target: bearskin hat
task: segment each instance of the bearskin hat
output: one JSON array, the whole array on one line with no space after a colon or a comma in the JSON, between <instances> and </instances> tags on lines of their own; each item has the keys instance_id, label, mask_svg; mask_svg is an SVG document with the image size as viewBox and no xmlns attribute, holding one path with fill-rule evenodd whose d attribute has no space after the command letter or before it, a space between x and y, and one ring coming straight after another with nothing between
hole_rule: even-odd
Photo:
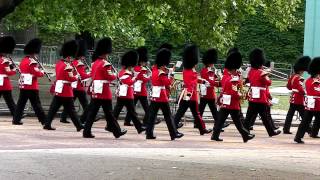
<instances>
[{"instance_id":1,"label":"bearskin hat","mask_svg":"<svg viewBox=\"0 0 320 180\"><path fill-rule=\"evenodd\" d=\"M172 50L173 48L173 46L172 45L168 43L166 43L162 44L159 48L159 50L165 48L169 50Z\"/></svg>"},{"instance_id":2,"label":"bearskin hat","mask_svg":"<svg viewBox=\"0 0 320 180\"><path fill-rule=\"evenodd\" d=\"M92 63L96 61L97 58L98 60L98 57L94 52L91 57L91 61Z\"/></svg>"},{"instance_id":3,"label":"bearskin hat","mask_svg":"<svg viewBox=\"0 0 320 180\"><path fill-rule=\"evenodd\" d=\"M107 37L108 38L104 38L98 41L95 51L97 56L100 56L104 54L108 54L112 53L112 42L111 38Z\"/></svg>"},{"instance_id":4,"label":"bearskin hat","mask_svg":"<svg viewBox=\"0 0 320 180\"><path fill-rule=\"evenodd\" d=\"M202 60L203 64L207 65L209 64L213 64L217 63L218 57L218 53L216 49L211 49L207 50L203 56Z\"/></svg>"},{"instance_id":5,"label":"bearskin hat","mask_svg":"<svg viewBox=\"0 0 320 180\"><path fill-rule=\"evenodd\" d=\"M266 62L264 64L265 67L270 68L271 66L271 61L270 60L266 60Z\"/></svg>"},{"instance_id":6,"label":"bearskin hat","mask_svg":"<svg viewBox=\"0 0 320 180\"><path fill-rule=\"evenodd\" d=\"M139 56L139 58L138 62L148 62L148 51L146 47L138 47L140 48L136 48L138 49L136 50Z\"/></svg>"},{"instance_id":7,"label":"bearskin hat","mask_svg":"<svg viewBox=\"0 0 320 180\"><path fill-rule=\"evenodd\" d=\"M191 69L198 63L199 59L199 50L197 46L195 45L187 45L184 50L182 60L183 58L183 67L186 69Z\"/></svg>"},{"instance_id":8,"label":"bearskin hat","mask_svg":"<svg viewBox=\"0 0 320 180\"><path fill-rule=\"evenodd\" d=\"M171 60L171 55L172 55L170 50L166 48L163 48L159 50L156 56L155 64L159 67L164 66L170 65L169 64Z\"/></svg>"},{"instance_id":9,"label":"bearskin hat","mask_svg":"<svg viewBox=\"0 0 320 180\"><path fill-rule=\"evenodd\" d=\"M0 53L11 54L12 54L12 53L14 49L16 44L15 39L11 36L3 36L5 37L1 37L0 40Z\"/></svg>"},{"instance_id":10,"label":"bearskin hat","mask_svg":"<svg viewBox=\"0 0 320 180\"><path fill-rule=\"evenodd\" d=\"M317 57L313 59L309 65L308 72L312 77L314 77L318 74L320 73L320 57Z\"/></svg>"},{"instance_id":11,"label":"bearskin hat","mask_svg":"<svg viewBox=\"0 0 320 180\"><path fill-rule=\"evenodd\" d=\"M311 58L308 56L302 56L302 58L301 56L295 64L294 67L294 72L297 73L300 71L307 71L308 69L308 67L311 61Z\"/></svg>"},{"instance_id":12,"label":"bearskin hat","mask_svg":"<svg viewBox=\"0 0 320 180\"><path fill-rule=\"evenodd\" d=\"M127 52L122 56L121 61L121 65L126 67L130 67L131 65L131 67L136 66L136 65L138 61L139 56L137 52L133 50Z\"/></svg>"},{"instance_id":13,"label":"bearskin hat","mask_svg":"<svg viewBox=\"0 0 320 180\"><path fill-rule=\"evenodd\" d=\"M36 38L31 40L30 40L26 46L25 46L24 50L24 54L28 55L35 54L39 54L42 46L42 41L40 39Z\"/></svg>"},{"instance_id":14,"label":"bearskin hat","mask_svg":"<svg viewBox=\"0 0 320 180\"><path fill-rule=\"evenodd\" d=\"M238 69L241 67L242 63L242 56L240 52L232 52L227 58L225 62L225 68L229 70Z\"/></svg>"},{"instance_id":15,"label":"bearskin hat","mask_svg":"<svg viewBox=\"0 0 320 180\"><path fill-rule=\"evenodd\" d=\"M60 53L63 58L70 57L75 57L77 53L78 49L78 44L75 40L71 40L66 42L65 42L62 47L61 49L61 53Z\"/></svg>"},{"instance_id":16,"label":"bearskin hat","mask_svg":"<svg viewBox=\"0 0 320 180\"><path fill-rule=\"evenodd\" d=\"M263 65L264 65L266 60L265 59L264 51L261 49L257 48L253 50L252 50L249 56L249 60L252 68L259 68Z\"/></svg>"},{"instance_id":17,"label":"bearskin hat","mask_svg":"<svg viewBox=\"0 0 320 180\"><path fill-rule=\"evenodd\" d=\"M239 49L236 47L232 47L234 48L230 48L227 53L227 57L228 56L232 53L235 52L239 52Z\"/></svg>"},{"instance_id":18,"label":"bearskin hat","mask_svg":"<svg viewBox=\"0 0 320 180\"><path fill-rule=\"evenodd\" d=\"M82 57L85 56L83 57L87 56L88 51L87 50L87 45L85 40L79 40L78 43L79 47L78 51L76 55L76 58Z\"/></svg>"}]
</instances>

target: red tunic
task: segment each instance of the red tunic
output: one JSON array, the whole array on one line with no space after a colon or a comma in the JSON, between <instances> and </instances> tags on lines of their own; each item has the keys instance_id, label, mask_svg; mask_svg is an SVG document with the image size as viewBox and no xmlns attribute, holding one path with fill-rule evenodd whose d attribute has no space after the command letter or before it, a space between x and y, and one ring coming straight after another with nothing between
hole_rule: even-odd
<instances>
[{"instance_id":1,"label":"red tunic","mask_svg":"<svg viewBox=\"0 0 320 180\"><path fill-rule=\"evenodd\" d=\"M64 97L73 97L73 89L71 85L72 82L77 81L77 77L73 75L72 70L73 72L73 69L69 62L66 62L63 58L56 63L56 65L55 69L56 75L55 87L57 87L58 80L63 82L63 88L61 93L57 92L55 92L56 97L57 96Z\"/></svg>"},{"instance_id":2,"label":"red tunic","mask_svg":"<svg viewBox=\"0 0 320 180\"><path fill-rule=\"evenodd\" d=\"M206 95L202 96L201 97L201 98L210 99L216 99L216 97L215 86L219 86L219 84L220 83L216 82L216 76L214 70L210 67L205 67L201 70L200 75L201 73L201 78L207 80L209 83L210 84L209 87L206 88Z\"/></svg>"},{"instance_id":3,"label":"red tunic","mask_svg":"<svg viewBox=\"0 0 320 180\"><path fill-rule=\"evenodd\" d=\"M298 74L295 74L291 76L288 81L288 85L289 85L292 91L291 97L290 99L290 103L300 105L304 105L304 98L305 92L303 86L304 79Z\"/></svg>"},{"instance_id":4,"label":"red tunic","mask_svg":"<svg viewBox=\"0 0 320 180\"><path fill-rule=\"evenodd\" d=\"M1 55L0 56L0 78L3 78L3 84L0 85L0 91L10 91L12 90L12 86L10 80L8 76L12 76L16 74L16 71L13 70L9 68L10 61L9 59Z\"/></svg>"},{"instance_id":5,"label":"red tunic","mask_svg":"<svg viewBox=\"0 0 320 180\"><path fill-rule=\"evenodd\" d=\"M92 73L91 71L92 80L92 98L97 99L101 99L112 100L112 92L110 88L110 82L114 81L116 79L116 75L112 72L112 68L110 63L107 60L99 58L93 63L92 68ZM94 87L95 83L102 85L102 92L95 92L94 90L95 88Z\"/></svg>"},{"instance_id":6,"label":"red tunic","mask_svg":"<svg viewBox=\"0 0 320 180\"><path fill-rule=\"evenodd\" d=\"M147 88L147 83L150 79L150 77L148 75L148 71L145 67L141 66L135 66L134 69L134 73L137 74L137 75L136 79L138 83L141 83L141 91L139 92L135 91L134 94L136 96L146 96L148 95Z\"/></svg>"},{"instance_id":7,"label":"red tunic","mask_svg":"<svg viewBox=\"0 0 320 180\"><path fill-rule=\"evenodd\" d=\"M311 78L311 77L307 79L305 84L306 88L306 100L305 109L311 111L320 111L320 82L319 78ZM311 102L311 101L313 98L314 103ZM307 105L310 104L311 104L311 106ZM309 100L310 102L308 102Z\"/></svg>"},{"instance_id":8,"label":"red tunic","mask_svg":"<svg viewBox=\"0 0 320 180\"><path fill-rule=\"evenodd\" d=\"M268 91L268 87L271 85L271 81L267 74L266 73L266 72L261 69L259 69L251 68L248 74L248 79L250 84L249 101L251 102L258 103L269 104L270 94Z\"/></svg>"},{"instance_id":9,"label":"red tunic","mask_svg":"<svg viewBox=\"0 0 320 180\"><path fill-rule=\"evenodd\" d=\"M119 73L118 76L120 81L120 85L119 87L121 92L121 86L125 86L127 90L125 96L121 96L121 95L120 91L118 94L118 98L127 99L132 99L133 101L134 97L133 84L134 84L136 80L135 79L137 78L134 78L133 72L130 71L124 68L122 68Z\"/></svg>"},{"instance_id":10,"label":"red tunic","mask_svg":"<svg viewBox=\"0 0 320 180\"><path fill-rule=\"evenodd\" d=\"M185 91L190 94L191 94L191 96L190 100L193 101L198 101L198 92L199 94L198 87L198 82L201 83L203 83L203 80L199 80L198 78L198 74L196 70L194 69L184 69L183 72L183 79Z\"/></svg>"},{"instance_id":11,"label":"red tunic","mask_svg":"<svg viewBox=\"0 0 320 180\"><path fill-rule=\"evenodd\" d=\"M160 92L160 96L158 97L151 97L151 101L158 102L169 102L169 95L167 90L165 88L171 85L173 81L173 77L171 77L169 78L167 73L162 70L158 69L157 65L152 67L152 72L151 81L153 89L154 91L154 88L158 88L161 89Z\"/></svg>"},{"instance_id":12,"label":"red tunic","mask_svg":"<svg viewBox=\"0 0 320 180\"><path fill-rule=\"evenodd\" d=\"M240 110L240 95L238 91L239 86L241 82L240 78L239 78L238 74L232 75L229 71L225 72L221 81L221 90L220 101L219 103L221 108L223 108L235 110ZM230 98L230 101L228 102L227 98Z\"/></svg>"},{"instance_id":13,"label":"red tunic","mask_svg":"<svg viewBox=\"0 0 320 180\"><path fill-rule=\"evenodd\" d=\"M27 56L23 58L19 65L21 73L20 81L19 85L20 89L31 90L37 90L39 89L38 80L39 77L43 77L44 75L44 74L43 70L39 70L39 65L36 60L30 57L31 56ZM31 75L32 77L32 83L31 85L24 83L24 78L22 78L26 75L28 76Z\"/></svg>"},{"instance_id":14,"label":"red tunic","mask_svg":"<svg viewBox=\"0 0 320 180\"><path fill-rule=\"evenodd\" d=\"M82 81L85 81L89 79L90 77L91 79L91 74L86 72L86 67L81 60L74 59L72 63L73 65L77 70L80 76ZM83 85L80 80L81 79L78 79L76 88L74 88L74 90L81 91L85 91L85 89ZM76 71L74 69L74 75L77 75Z\"/></svg>"}]
</instances>

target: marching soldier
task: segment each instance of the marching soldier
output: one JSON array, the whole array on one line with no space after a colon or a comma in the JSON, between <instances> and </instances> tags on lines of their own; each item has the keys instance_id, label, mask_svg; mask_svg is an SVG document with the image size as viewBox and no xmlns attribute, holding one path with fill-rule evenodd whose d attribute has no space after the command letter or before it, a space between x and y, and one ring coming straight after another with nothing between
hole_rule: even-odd
<instances>
[{"instance_id":1,"label":"marching soldier","mask_svg":"<svg viewBox=\"0 0 320 180\"><path fill-rule=\"evenodd\" d=\"M44 77L44 69L39 70L39 65L37 60L37 56L40 52L42 44L42 41L39 39L33 39L25 46L24 51L25 56L20 63L20 69L21 73L19 83L20 93L14 117L12 123L15 125L20 125L24 124L21 121L26 103L29 99L35 113L38 118L39 122L44 125L46 118L45 114L40 101L39 95L39 91L38 78Z\"/></svg>"},{"instance_id":2,"label":"marching soldier","mask_svg":"<svg viewBox=\"0 0 320 180\"><path fill-rule=\"evenodd\" d=\"M218 54L216 50L214 49L210 49L204 54L203 59L203 64L206 66L202 68L202 69L200 73L201 74L201 78L204 79L209 82L208 86L205 84L201 84L200 87L200 92L201 96L200 100L199 109L201 117L202 117L206 106L208 104L214 120L215 122L218 118L218 114L216 104L216 98L215 87L217 87L220 85L216 75L215 73L214 64L217 62L218 58Z\"/></svg>"},{"instance_id":3,"label":"marching soldier","mask_svg":"<svg viewBox=\"0 0 320 180\"><path fill-rule=\"evenodd\" d=\"M318 132L320 125L320 57L315 57L311 62L309 66L309 70L308 71L311 76L307 79L305 84L306 88L306 97L305 110L304 117L301 122L298 128L298 130L294 139L295 142L300 143L305 143L302 140L306 131L307 131L310 125L313 118L314 116L315 118L314 123L311 132L311 136L315 138L319 138L318 133Z\"/></svg>"},{"instance_id":4,"label":"marching soldier","mask_svg":"<svg viewBox=\"0 0 320 180\"><path fill-rule=\"evenodd\" d=\"M73 90L71 83L77 81L79 77L73 74L73 68L70 63L73 57L74 58L78 50L78 46L77 41L73 40L67 42L62 45L61 54L63 58L57 61L55 69L56 75L56 80L54 88L54 96L50 106L46 122L43 129L50 130L56 130L51 125L55 115L62 105L70 117L77 130L80 131L83 127L79 120L78 116L75 109L73 97L74 97Z\"/></svg>"},{"instance_id":5,"label":"marching soldier","mask_svg":"<svg viewBox=\"0 0 320 180\"><path fill-rule=\"evenodd\" d=\"M208 134L213 130L207 130L202 118L198 109L199 106L198 101L198 83L205 84L209 85L209 82L203 79L198 79L198 74L195 68L198 62L199 56L199 48L195 45L190 45L185 48L183 55L183 67L184 65L183 76L184 88L179 99L179 107L175 116L174 120L177 127L180 128L184 125L180 121L189 107L195 120L195 123L199 130L201 135Z\"/></svg>"},{"instance_id":6,"label":"marching soldier","mask_svg":"<svg viewBox=\"0 0 320 180\"><path fill-rule=\"evenodd\" d=\"M134 67L134 73L136 77L136 80L133 86L134 88L134 104L136 105L139 100L141 104L145 113L144 117L143 122L144 125L148 125L147 124L149 113L148 106L149 108L148 101L148 97L147 84L150 79L149 73L150 73L147 67L148 57L148 51L145 47L141 47L137 49L137 51L139 56L138 65ZM131 119L129 117L128 113L127 113L124 124L126 126L132 126L130 123Z\"/></svg>"},{"instance_id":7,"label":"marching soldier","mask_svg":"<svg viewBox=\"0 0 320 180\"><path fill-rule=\"evenodd\" d=\"M82 62L86 60L85 59L87 54L86 42L84 40L80 40L79 43L79 49L77 53L76 57L71 63L74 69L73 71L74 75L78 75L81 77L76 81L72 82L71 86L73 87L74 101L78 99L82 107L83 111L83 113L80 119L81 123L84 123L88 112L85 110L88 105L88 101L86 92L85 87L85 81L86 83L89 79L90 81L91 76L90 72L87 73L86 69L87 69L86 65ZM65 123L70 123L67 119L67 113L65 108L63 112L62 111L60 122Z\"/></svg>"},{"instance_id":8,"label":"marching soldier","mask_svg":"<svg viewBox=\"0 0 320 180\"><path fill-rule=\"evenodd\" d=\"M261 49L254 49L249 56L251 67L250 71L248 75L248 79L250 84L249 97L249 104L245 121L244 123L246 128L249 130L253 120L255 120L255 116L256 118L258 113L259 114L266 129L270 137L278 135L282 132L278 130L274 130L272 123L270 118L268 114L269 98L269 94L267 90L270 85L271 85L271 81L268 75L269 73L263 70L263 66L265 62L265 58L264 53Z\"/></svg>"},{"instance_id":9,"label":"marching soldier","mask_svg":"<svg viewBox=\"0 0 320 180\"><path fill-rule=\"evenodd\" d=\"M152 68L152 78L151 76L152 84L152 94L150 108L150 117L147 126L146 135L146 139L156 139L153 132L156 118L158 112L160 108L161 109L165 119L171 139L172 140L178 138L182 138L183 134L178 132L172 118L169 103L169 95L165 87L171 85L174 79L173 74L167 74L167 65L169 65L171 58L171 54L170 50L163 48L158 51L156 58L155 64Z\"/></svg>"},{"instance_id":10,"label":"marching soldier","mask_svg":"<svg viewBox=\"0 0 320 180\"><path fill-rule=\"evenodd\" d=\"M133 85L136 81L138 79L134 76L133 72L133 68L137 63L139 56L138 58L138 53L135 51L131 50L124 54L121 60L122 69L120 71L118 75L120 86L119 84L117 95L117 101L116 105L114 109L114 116L117 120L118 118L120 113L124 106L126 107L129 118L131 118L136 129L139 134L146 130L146 127L142 125L140 121L138 119L134 104L134 92ZM109 129L109 126L105 129Z\"/></svg>"},{"instance_id":11,"label":"marching soldier","mask_svg":"<svg viewBox=\"0 0 320 180\"><path fill-rule=\"evenodd\" d=\"M285 121L283 129L283 133L286 134L291 134L290 129L293 117L295 112L298 111L300 116L303 118L304 114L304 99L305 91L303 86L304 80L302 76L304 72L308 70L308 66L311 60L309 56L304 56L300 58L299 58L297 62L295 63L294 68L294 73L289 79L287 84L287 88L292 91L292 93L290 99L290 105Z\"/></svg>"},{"instance_id":12,"label":"marching soldier","mask_svg":"<svg viewBox=\"0 0 320 180\"><path fill-rule=\"evenodd\" d=\"M229 54L226 60L225 65L226 71L227 69L226 75L224 75L221 81L221 95L219 100L220 108L218 117L219 119L215 121L214 126L214 131L211 140L220 141L224 141L219 138L221 131L226 120L230 114L235 125L242 137L244 142L254 138L254 135L251 135L248 130L245 129L240 118L240 100L243 95L239 92L240 88L242 82L238 75L237 70L241 67L242 61L242 55L238 52L233 52Z\"/></svg>"},{"instance_id":13,"label":"marching soldier","mask_svg":"<svg viewBox=\"0 0 320 180\"><path fill-rule=\"evenodd\" d=\"M14 116L16 105L12 97L12 86L9 77L15 75L17 70L12 60L9 56L13 51L15 47L16 44L14 38L10 36L5 36L0 38L0 98L2 95L9 109L12 116Z\"/></svg>"},{"instance_id":14,"label":"marching soldier","mask_svg":"<svg viewBox=\"0 0 320 180\"><path fill-rule=\"evenodd\" d=\"M86 118L85 125L83 133L83 138L92 138L96 137L91 133L92 126L95 120L95 118L101 106L102 106L108 126L108 131L112 132L115 137L118 138L123 135L127 133L127 130L121 130L119 125L112 113L112 92L110 88L110 83L116 79L116 74L112 72L112 64L108 61L108 57L112 50L112 40L109 38L104 38L99 41L95 50L94 55L91 76L92 76L91 95L91 101L87 109L89 109Z\"/></svg>"}]
</instances>

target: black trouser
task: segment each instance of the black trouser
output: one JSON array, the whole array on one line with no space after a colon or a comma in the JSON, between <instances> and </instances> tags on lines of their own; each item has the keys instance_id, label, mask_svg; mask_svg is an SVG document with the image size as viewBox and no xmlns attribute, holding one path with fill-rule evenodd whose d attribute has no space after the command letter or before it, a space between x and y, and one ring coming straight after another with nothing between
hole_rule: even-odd
<instances>
[{"instance_id":1,"label":"black trouser","mask_svg":"<svg viewBox=\"0 0 320 180\"><path fill-rule=\"evenodd\" d=\"M273 126L269 114L269 107L267 104L250 102L247 110L246 118L244 124L245 128L248 129L254 124L255 119L257 116L259 114L264 125L267 131L269 136L273 136L275 134Z\"/></svg>"},{"instance_id":2,"label":"black trouser","mask_svg":"<svg viewBox=\"0 0 320 180\"><path fill-rule=\"evenodd\" d=\"M185 114L189 107L191 111L194 119L195 120L195 124L198 128L200 131L200 132L205 130L206 128L199 111L198 110L198 103L195 101L190 101L182 100L179 105L179 107L175 116L174 121L176 126L178 125L181 119Z\"/></svg>"},{"instance_id":3,"label":"black trouser","mask_svg":"<svg viewBox=\"0 0 320 180\"><path fill-rule=\"evenodd\" d=\"M298 111L300 116L301 116L302 120L303 119L304 113L304 107L305 109L304 105L301 105L290 103L290 105L285 121L283 129L283 131L288 132L290 132L290 129L292 122L293 117L295 112Z\"/></svg>"},{"instance_id":4,"label":"black trouser","mask_svg":"<svg viewBox=\"0 0 320 180\"><path fill-rule=\"evenodd\" d=\"M271 106L268 105L266 108L267 108L267 116L269 121L270 121L272 129L275 130L277 129L271 114ZM258 114L256 114L252 116L251 119L250 121L249 119L250 125L250 127L253 127L257 118ZM243 117L243 114L242 115ZM244 119L243 120L244 122Z\"/></svg>"},{"instance_id":5,"label":"black trouser","mask_svg":"<svg viewBox=\"0 0 320 180\"><path fill-rule=\"evenodd\" d=\"M12 116L14 116L15 111L16 107L16 105L12 97L12 91L10 90L6 91L0 91L0 98L2 95L9 109Z\"/></svg>"},{"instance_id":6,"label":"black trouser","mask_svg":"<svg viewBox=\"0 0 320 180\"><path fill-rule=\"evenodd\" d=\"M118 123L112 113L112 100L95 99L91 99L90 103L87 108L90 109L86 117L84 130L83 134L87 134L87 135L91 134L91 129L95 120L95 118L101 106L102 106L106 120L107 121L109 130L112 131L115 136L117 136L121 133L121 129Z\"/></svg>"},{"instance_id":7,"label":"black trouser","mask_svg":"<svg viewBox=\"0 0 320 180\"><path fill-rule=\"evenodd\" d=\"M76 112L74 104L73 97L64 97L54 96L50 106L48 114L47 119L45 126L50 127L53 120L57 112L62 105L71 119L76 128L79 129L81 128L81 124L79 120L78 116Z\"/></svg>"},{"instance_id":8,"label":"black trouser","mask_svg":"<svg viewBox=\"0 0 320 180\"><path fill-rule=\"evenodd\" d=\"M203 117L203 115L206 105L208 104L209 107L213 117L214 121L218 120L218 113L216 105L215 99L211 99L201 98L200 99L199 109L201 117Z\"/></svg>"},{"instance_id":9,"label":"black trouser","mask_svg":"<svg viewBox=\"0 0 320 180\"><path fill-rule=\"evenodd\" d=\"M155 126L155 122L159 109L161 109L165 120L168 128L169 133L171 137L176 137L177 131L176 127L173 121L170 109L169 103L165 102L157 102L151 101L150 108L149 106L150 114L147 126L146 135L149 136L153 136L154 126Z\"/></svg>"},{"instance_id":10,"label":"black trouser","mask_svg":"<svg viewBox=\"0 0 320 180\"><path fill-rule=\"evenodd\" d=\"M134 105L136 106L138 101L140 101L140 102L145 113L143 121L143 123L145 126L148 122L149 112L148 105L149 107L148 102L147 96L135 96L134 99ZM131 120L131 119L128 113L127 112L125 119L125 123L128 123L129 124Z\"/></svg>"},{"instance_id":11,"label":"black trouser","mask_svg":"<svg viewBox=\"0 0 320 180\"><path fill-rule=\"evenodd\" d=\"M83 124L85 122L88 111L87 113L86 108L88 105L88 101L87 96L85 91L83 91L73 90L74 96L74 102L77 98L78 99L82 107L83 111L83 113L80 118L80 120ZM65 109L64 109L61 115L61 121L65 121L67 118L67 113Z\"/></svg>"},{"instance_id":12,"label":"black trouser","mask_svg":"<svg viewBox=\"0 0 320 180\"><path fill-rule=\"evenodd\" d=\"M247 138L250 133L249 132L243 125L241 121L240 114L240 110L233 110L229 109L221 108L218 116L219 118L216 122L215 120L214 126L213 137L215 138L219 138L220 134L220 133L229 114L230 114L233 121L237 129L243 138Z\"/></svg>"},{"instance_id":13,"label":"black trouser","mask_svg":"<svg viewBox=\"0 0 320 180\"><path fill-rule=\"evenodd\" d=\"M40 101L39 95L39 91L37 90L26 90L20 89L19 100L18 98L15 114L13 117L13 122L15 122L17 123L21 121L23 114L25 106L28 100L30 100L30 102L35 113L38 118L39 122L40 122L43 124L45 123L46 119L46 117Z\"/></svg>"},{"instance_id":14,"label":"black trouser","mask_svg":"<svg viewBox=\"0 0 320 180\"><path fill-rule=\"evenodd\" d=\"M117 97L117 102L115 107L114 110L114 116L117 120L118 118L120 113L124 106L126 107L128 115L132 120L137 131L140 131L142 126L141 122L138 120L136 111L135 110L134 101L132 99L118 98Z\"/></svg>"},{"instance_id":15,"label":"black trouser","mask_svg":"<svg viewBox=\"0 0 320 180\"><path fill-rule=\"evenodd\" d=\"M300 139L304 137L305 131L306 133L309 129L310 125L312 121L312 118L315 117L314 123L312 127L311 134L311 136L316 136L318 133L320 125L320 111L313 111L305 110L304 114L304 118L302 118L302 120L298 128L298 130L295 137L297 138L295 139Z\"/></svg>"}]
</instances>

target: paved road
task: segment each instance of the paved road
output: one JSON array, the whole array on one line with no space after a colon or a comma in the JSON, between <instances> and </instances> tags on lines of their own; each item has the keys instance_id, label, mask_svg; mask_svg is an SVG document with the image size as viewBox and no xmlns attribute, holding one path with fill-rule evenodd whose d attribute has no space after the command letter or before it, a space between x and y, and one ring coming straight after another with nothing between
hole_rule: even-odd
<instances>
[{"instance_id":1,"label":"paved road","mask_svg":"<svg viewBox=\"0 0 320 180\"><path fill-rule=\"evenodd\" d=\"M128 127L129 133L117 140L113 138L112 134L104 131L105 122L101 121L94 125L93 133L97 135L95 139L83 139L71 124L65 125L55 121L54 126L58 129L54 131L44 131L34 118L26 118L23 126L12 126L9 118L1 117L0 128L1 143L0 150L0 179L134 179L320 179L320 139L305 138L306 144L300 145L293 143L293 135L283 135L273 138L268 137L263 127L257 126L254 131L256 138L244 145L233 124L221 135L225 142L210 142L210 135L200 136L197 130L192 128L191 122L180 130L185 133L185 137L175 141L170 141L164 122L156 127L157 140L145 140L144 135L138 135L132 127ZM212 123L207 125L211 127Z\"/></svg>"}]
</instances>

